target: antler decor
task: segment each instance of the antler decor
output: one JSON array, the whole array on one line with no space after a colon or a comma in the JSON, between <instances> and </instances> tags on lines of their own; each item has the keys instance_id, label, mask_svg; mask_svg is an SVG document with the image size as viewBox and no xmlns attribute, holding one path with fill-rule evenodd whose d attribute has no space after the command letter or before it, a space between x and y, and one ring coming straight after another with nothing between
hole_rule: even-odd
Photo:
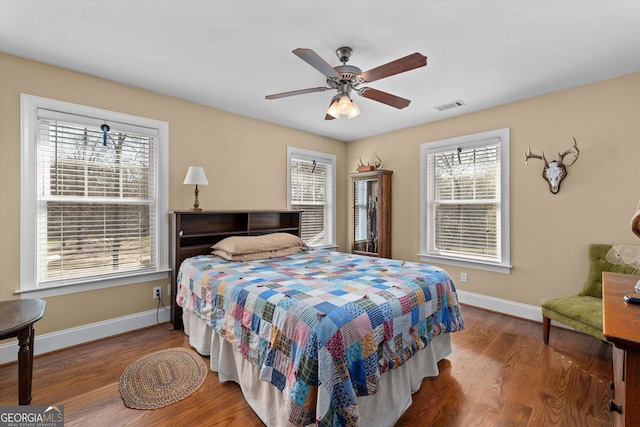
<instances>
[{"instance_id":1,"label":"antler decor","mask_svg":"<svg viewBox=\"0 0 640 427\"><path fill-rule=\"evenodd\" d=\"M382 164L382 161L378 155L376 153L375 157L376 157L378 161L374 162L374 165L376 170L381 168Z\"/></svg>"},{"instance_id":2,"label":"antler decor","mask_svg":"<svg viewBox=\"0 0 640 427\"><path fill-rule=\"evenodd\" d=\"M578 158L580 154L575 137L574 138L574 145L564 152L562 153L558 152L559 160L548 162L543 152L539 155L532 153L530 146L525 154L525 163L528 167L528 160L534 158L543 160L544 166L542 173L543 178L547 181L551 192L554 194L558 193L560 189L560 184L567 174L567 167L572 166ZM564 164L564 158L570 154L574 154L575 158L570 163Z\"/></svg>"},{"instance_id":3,"label":"antler decor","mask_svg":"<svg viewBox=\"0 0 640 427\"><path fill-rule=\"evenodd\" d=\"M376 153L375 156L378 160L374 162L374 165L370 165L370 162L365 165L362 161L361 157L359 155L359 162L357 166L357 172L367 172L376 170L381 168L382 164L382 160L380 158Z\"/></svg>"}]
</instances>

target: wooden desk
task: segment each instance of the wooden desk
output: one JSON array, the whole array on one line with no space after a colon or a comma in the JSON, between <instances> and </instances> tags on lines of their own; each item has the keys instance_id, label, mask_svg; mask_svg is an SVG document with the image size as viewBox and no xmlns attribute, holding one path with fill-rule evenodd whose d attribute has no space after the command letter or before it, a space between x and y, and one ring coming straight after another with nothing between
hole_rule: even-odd
<instances>
[{"instance_id":1,"label":"wooden desk","mask_svg":"<svg viewBox=\"0 0 640 427\"><path fill-rule=\"evenodd\" d=\"M34 341L34 333L33 324L43 317L46 302L39 299L25 299L21 300L0 301L0 339L17 337L19 347L18 354L19 376L19 405L29 405L31 401L31 392L33 365Z\"/></svg>"},{"instance_id":2,"label":"wooden desk","mask_svg":"<svg viewBox=\"0 0 640 427\"><path fill-rule=\"evenodd\" d=\"M627 294L634 294L634 286L640 280L640 276L622 274L618 273L603 272L603 332L606 338L615 345L613 349L614 381L614 399L610 401L610 408L615 426L640 426L640 305L627 304L622 298Z\"/></svg>"}]
</instances>

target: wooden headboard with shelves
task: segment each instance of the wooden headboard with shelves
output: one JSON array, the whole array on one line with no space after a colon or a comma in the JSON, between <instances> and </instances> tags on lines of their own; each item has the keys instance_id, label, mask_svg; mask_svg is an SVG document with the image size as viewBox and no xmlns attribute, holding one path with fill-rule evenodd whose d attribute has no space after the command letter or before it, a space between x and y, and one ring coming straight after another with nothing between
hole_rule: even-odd
<instances>
[{"instance_id":1,"label":"wooden headboard with shelves","mask_svg":"<svg viewBox=\"0 0 640 427\"><path fill-rule=\"evenodd\" d=\"M212 245L227 237L260 235L278 232L285 232L301 237L301 211L293 211L264 210L258 211L169 211L169 216L171 231L171 252L170 256L171 266L171 311L170 318L174 329L183 329L182 308L177 305L175 299L177 292L177 275L179 267L186 258L210 253Z\"/></svg>"}]
</instances>

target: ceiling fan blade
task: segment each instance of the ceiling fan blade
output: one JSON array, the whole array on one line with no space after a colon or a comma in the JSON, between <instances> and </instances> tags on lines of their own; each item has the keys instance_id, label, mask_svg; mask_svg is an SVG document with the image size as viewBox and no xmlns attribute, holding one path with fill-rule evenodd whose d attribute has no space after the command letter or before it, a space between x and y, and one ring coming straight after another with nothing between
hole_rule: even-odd
<instances>
[{"instance_id":1,"label":"ceiling fan blade","mask_svg":"<svg viewBox=\"0 0 640 427\"><path fill-rule=\"evenodd\" d=\"M362 96L366 98L374 100L399 109L405 108L409 105L411 101L379 90L366 87L359 89L358 93Z\"/></svg>"},{"instance_id":2,"label":"ceiling fan blade","mask_svg":"<svg viewBox=\"0 0 640 427\"><path fill-rule=\"evenodd\" d=\"M265 96L265 99L277 99L292 96L304 94L329 90L334 89L330 87L317 87L305 89L286 92L275 94Z\"/></svg>"},{"instance_id":3,"label":"ceiling fan blade","mask_svg":"<svg viewBox=\"0 0 640 427\"><path fill-rule=\"evenodd\" d=\"M329 78L339 78L340 74L334 70L334 68L312 50L304 48L298 48L292 51L292 52L324 75Z\"/></svg>"},{"instance_id":4,"label":"ceiling fan blade","mask_svg":"<svg viewBox=\"0 0 640 427\"><path fill-rule=\"evenodd\" d=\"M366 82L372 82L387 77L422 67L427 65L427 59L428 58L417 52L412 54L388 63L364 72L361 74L361 78Z\"/></svg>"}]
</instances>

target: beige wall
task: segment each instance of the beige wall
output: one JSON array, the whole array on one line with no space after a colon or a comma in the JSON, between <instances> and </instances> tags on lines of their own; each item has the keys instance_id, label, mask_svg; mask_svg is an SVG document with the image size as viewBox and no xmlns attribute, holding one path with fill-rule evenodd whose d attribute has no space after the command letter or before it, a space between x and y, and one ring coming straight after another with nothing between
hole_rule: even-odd
<instances>
[{"instance_id":1,"label":"beige wall","mask_svg":"<svg viewBox=\"0 0 640 427\"><path fill-rule=\"evenodd\" d=\"M536 306L545 297L569 295L577 293L585 280L587 271L586 247L588 243L619 243L640 244L630 230L630 221L640 198L640 72L626 76L566 90L354 142L347 145L346 166L349 174L354 172L360 155L365 163L378 154L384 162L383 168L393 170L393 258L418 261L420 222L419 144L423 143L500 128L510 128L511 262L513 267L510 275L442 265L450 272L458 289ZM523 154L529 145L538 153L543 150L549 158L569 148L573 141L572 137L576 138L582 155L570 169L558 195L552 195L541 175L542 162L531 160L526 168ZM468 272L468 284L459 283L461 271ZM350 211L346 221L351 224ZM353 240L349 234L348 245Z\"/></svg>"},{"instance_id":2,"label":"beige wall","mask_svg":"<svg viewBox=\"0 0 640 427\"><path fill-rule=\"evenodd\" d=\"M0 300L18 298L13 292L19 288L19 170L20 152L19 129L19 95L25 93L167 121L170 126L170 209L188 209L193 202L193 191L181 183L189 165L202 164L212 185L201 187L200 200L203 209L257 209L286 207L286 145L327 152L337 155L337 236L341 251L351 247L351 201L349 173L354 172L360 155L365 163L372 160L375 152L383 159L385 168L393 170L393 255L395 259L418 260L419 240L419 143L506 127L511 128L511 259L513 267L510 275L446 266L459 289L536 306L543 297L577 293L586 276L586 245L590 242L639 243L628 226L640 198L640 73L580 87L346 144L70 71L0 54L0 272ZM40 334L87 324L156 308L150 290L163 281L47 298L47 312L37 326ZM572 166L559 194L553 196L540 176L541 164L535 161L526 169L522 157L527 146L550 154L569 147L575 135L581 150L580 159ZM469 274L469 282L463 285L458 279L462 270Z\"/></svg>"},{"instance_id":3,"label":"beige wall","mask_svg":"<svg viewBox=\"0 0 640 427\"><path fill-rule=\"evenodd\" d=\"M93 77L0 53L0 272L0 300L18 298L13 292L19 288L20 209L19 176L20 153L19 102L20 93L24 93L166 121L170 126L169 209L187 209L193 204L193 187L181 185L189 165L200 165L204 167L211 185L201 187L199 198L203 209L286 209L286 145L335 154L337 158L337 213L344 219L347 180L344 162L346 147L344 143L259 121ZM61 330L153 309L157 306L151 296L151 287L168 283L166 280L48 298L45 316L38 324L38 334ZM337 223L338 244L344 249L346 232L344 220Z\"/></svg>"}]
</instances>

